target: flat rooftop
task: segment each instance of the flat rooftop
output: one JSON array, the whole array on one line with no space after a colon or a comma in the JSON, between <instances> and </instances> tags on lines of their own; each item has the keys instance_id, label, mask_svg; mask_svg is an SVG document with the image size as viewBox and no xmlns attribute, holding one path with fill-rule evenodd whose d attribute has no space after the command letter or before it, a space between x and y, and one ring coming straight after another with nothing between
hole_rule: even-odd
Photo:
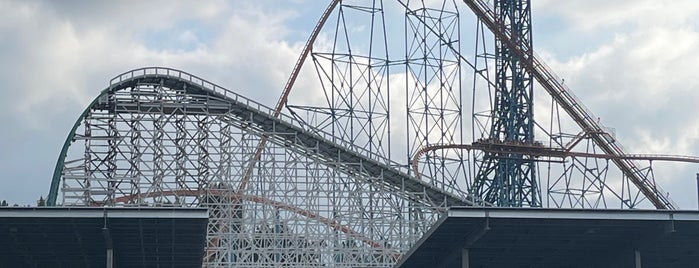
<instances>
[{"instance_id":1,"label":"flat rooftop","mask_svg":"<svg viewBox=\"0 0 699 268\"><path fill-rule=\"evenodd\" d=\"M0 207L0 267L105 267L107 259L107 246L110 239L113 250L114 267L200 267L203 257L208 216L206 208L124 208L42 207L36 208L14 207Z\"/></svg>"},{"instance_id":2,"label":"flat rooftop","mask_svg":"<svg viewBox=\"0 0 699 268\"><path fill-rule=\"evenodd\" d=\"M696 267L699 262L699 211L627 210L526 209L488 208L453 208L398 262L397 267L590 267Z\"/></svg>"}]
</instances>

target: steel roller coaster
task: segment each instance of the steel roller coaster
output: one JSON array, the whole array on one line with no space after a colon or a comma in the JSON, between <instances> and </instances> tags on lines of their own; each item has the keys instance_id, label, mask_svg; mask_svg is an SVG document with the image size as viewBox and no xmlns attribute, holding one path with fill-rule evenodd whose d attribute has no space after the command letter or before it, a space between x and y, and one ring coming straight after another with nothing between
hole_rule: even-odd
<instances>
[{"instance_id":1,"label":"steel roller coaster","mask_svg":"<svg viewBox=\"0 0 699 268\"><path fill-rule=\"evenodd\" d=\"M476 206L673 209L678 208L655 181L652 161L699 162L696 157L629 154L610 131L593 115L532 49L531 12L529 0L494 0L494 5L480 0L450 1L428 1L332 0L315 26L276 105L272 108L191 74L170 68L152 67L128 71L114 78L76 120L62 149L53 175L48 204L66 206L208 206L210 217L204 266L254 267L288 265L354 267L359 266L390 267L409 250L450 206ZM533 115L534 107L549 110L549 115ZM298 88L296 81L304 80L311 88ZM464 41L469 34L474 37L472 45ZM464 23L470 17L474 23Z\"/></svg>"}]
</instances>

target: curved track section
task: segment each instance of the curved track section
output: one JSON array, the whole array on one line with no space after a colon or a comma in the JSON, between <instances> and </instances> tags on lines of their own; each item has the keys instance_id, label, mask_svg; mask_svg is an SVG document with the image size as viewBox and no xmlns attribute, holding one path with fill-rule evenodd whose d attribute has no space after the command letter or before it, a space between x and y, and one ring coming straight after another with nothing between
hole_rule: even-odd
<instances>
[{"instance_id":1,"label":"curved track section","mask_svg":"<svg viewBox=\"0 0 699 268\"><path fill-rule=\"evenodd\" d=\"M692 156L678 155L646 154L627 154L623 155L611 154L599 154L583 152L574 152L553 148L543 147L543 145L515 144L510 144L486 142L480 142L472 144L436 144L424 147L416 153L411 162L411 166L414 172L419 175L419 161L427 152L453 149L476 150L492 153L503 153L519 155L527 155L535 157L544 157L541 161L548 162L563 161L567 158L573 158L577 157L584 158L593 158L615 160L613 159L622 160L659 161L691 163L699 164L699 157ZM554 160L559 157L561 160Z\"/></svg>"},{"instance_id":2,"label":"curved track section","mask_svg":"<svg viewBox=\"0 0 699 268\"><path fill-rule=\"evenodd\" d=\"M338 139L323 133L311 133L302 129L294 119L286 116L275 117L273 110L188 73L166 68L144 68L127 72L113 79L110 84L91 104L77 121L63 148L52 183L51 196L59 199L62 205L193 206L210 206L209 251L215 252L205 260L207 265L221 265L253 263L295 263L299 265L362 265L395 261L397 252L405 252L434 221L444 207L452 205L472 205L463 193L433 186L408 175L407 169L396 169L382 161L367 157L368 153L351 150ZM249 188L238 190L263 137L269 141L249 178ZM234 198L237 196L254 196L264 199Z\"/></svg>"}]
</instances>

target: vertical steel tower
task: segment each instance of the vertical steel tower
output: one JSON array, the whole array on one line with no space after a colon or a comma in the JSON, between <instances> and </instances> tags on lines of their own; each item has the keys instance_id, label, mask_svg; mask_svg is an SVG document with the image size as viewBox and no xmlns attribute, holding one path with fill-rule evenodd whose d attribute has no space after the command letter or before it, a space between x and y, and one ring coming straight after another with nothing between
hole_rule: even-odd
<instances>
[{"instance_id":1,"label":"vertical steel tower","mask_svg":"<svg viewBox=\"0 0 699 268\"><path fill-rule=\"evenodd\" d=\"M495 85L494 108L491 116L493 120L490 131L489 142L501 142L507 144L534 144L533 93L532 77L526 69L522 61L501 39L496 37L495 70ZM536 177L536 166L532 158L521 154L499 153L486 153L480 164L472 191L486 202L505 207L515 207L526 206L537 207L541 206L541 199ZM496 18L505 31L510 32L512 38L521 49L532 55L531 9L529 0L494 0Z\"/></svg>"}]
</instances>

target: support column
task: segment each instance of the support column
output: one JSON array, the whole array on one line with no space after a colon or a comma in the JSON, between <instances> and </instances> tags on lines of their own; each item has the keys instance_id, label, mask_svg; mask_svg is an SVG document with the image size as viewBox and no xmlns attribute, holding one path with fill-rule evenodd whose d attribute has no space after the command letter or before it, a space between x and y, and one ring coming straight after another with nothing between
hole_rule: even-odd
<instances>
[{"instance_id":1,"label":"support column","mask_svg":"<svg viewBox=\"0 0 699 268\"><path fill-rule=\"evenodd\" d=\"M106 254L106 268L113 268L113 249L111 248L107 248Z\"/></svg>"},{"instance_id":2,"label":"support column","mask_svg":"<svg viewBox=\"0 0 699 268\"><path fill-rule=\"evenodd\" d=\"M113 262L114 264L113 255L113 243L110 231L107 227L107 211L105 208L104 213L104 226L102 229L102 233L105 241L106 255L106 263L105 267L108 268L113 268Z\"/></svg>"},{"instance_id":3,"label":"support column","mask_svg":"<svg viewBox=\"0 0 699 268\"><path fill-rule=\"evenodd\" d=\"M698 210L699 208L699 173L696 174L697 186L697 192Z\"/></svg>"},{"instance_id":4,"label":"support column","mask_svg":"<svg viewBox=\"0 0 699 268\"><path fill-rule=\"evenodd\" d=\"M462 258L462 263L461 267L464 268L469 268L469 250L467 249L462 249L462 255L461 260ZM638 266L637 268L639 268Z\"/></svg>"},{"instance_id":5,"label":"support column","mask_svg":"<svg viewBox=\"0 0 699 268\"><path fill-rule=\"evenodd\" d=\"M635 268L642 268L641 259L641 254L639 250L635 250L634 252L635 258Z\"/></svg>"}]
</instances>

